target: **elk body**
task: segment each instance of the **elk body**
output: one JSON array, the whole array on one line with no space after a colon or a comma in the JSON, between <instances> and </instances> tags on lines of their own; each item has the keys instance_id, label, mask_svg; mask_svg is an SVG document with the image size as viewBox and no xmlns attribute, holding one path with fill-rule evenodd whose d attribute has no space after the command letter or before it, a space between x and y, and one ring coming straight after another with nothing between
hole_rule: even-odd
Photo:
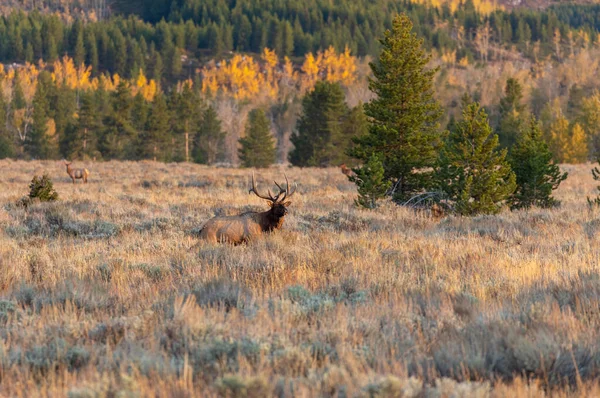
<instances>
[{"instance_id":1,"label":"elk body","mask_svg":"<svg viewBox=\"0 0 600 398\"><path fill-rule=\"evenodd\" d=\"M350 168L345 165L347 164L342 164L340 167L342 173L347 176L350 177L356 174L350 169Z\"/></svg>"},{"instance_id":2,"label":"elk body","mask_svg":"<svg viewBox=\"0 0 600 398\"><path fill-rule=\"evenodd\" d=\"M212 243L223 242L234 244L245 243L251 239L280 228L283 224L284 218L288 211L287 208L291 203L288 199L295 193L295 189L291 192L287 176L285 189L275 182L280 191L276 196L272 195L269 189L268 195L260 194L257 189L255 180L253 174L252 179L252 187L249 192L253 192L257 196L268 201L270 209L263 212L246 212L236 216L221 216L215 217L207 221L200 231L200 237Z\"/></svg>"},{"instance_id":3,"label":"elk body","mask_svg":"<svg viewBox=\"0 0 600 398\"><path fill-rule=\"evenodd\" d=\"M72 162L68 162L65 160L63 160L66 167L67 174L70 176L74 185L76 179L82 179L83 183L87 183L87 179L89 175L90 174L88 170L84 168L79 168L75 169L70 166Z\"/></svg>"}]
</instances>

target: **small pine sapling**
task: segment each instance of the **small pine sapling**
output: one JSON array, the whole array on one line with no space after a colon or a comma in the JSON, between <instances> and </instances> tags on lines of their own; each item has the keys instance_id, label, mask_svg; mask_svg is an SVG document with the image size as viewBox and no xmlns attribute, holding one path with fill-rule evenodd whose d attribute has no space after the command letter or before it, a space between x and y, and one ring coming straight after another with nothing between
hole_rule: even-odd
<instances>
[{"instance_id":1,"label":"small pine sapling","mask_svg":"<svg viewBox=\"0 0 600 398\"><path fill-rule=\"evenodd\" d=\"M355 201L356 205L373 210L377 205L377 201L385 197L391 186L391 182L386 180L384 174L384 168L380 156L372 154L366 164L361 167L353 169L355 175L349 176L349 180L353 182L357 185L358 193L358 197Z\"/></svg>"}]
</instances>

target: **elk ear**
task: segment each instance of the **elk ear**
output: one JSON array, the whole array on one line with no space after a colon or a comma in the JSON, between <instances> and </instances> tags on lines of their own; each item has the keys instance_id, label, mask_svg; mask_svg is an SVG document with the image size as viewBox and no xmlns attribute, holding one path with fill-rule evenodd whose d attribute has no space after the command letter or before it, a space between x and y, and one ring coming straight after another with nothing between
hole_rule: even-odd
<instances>
[{"instance_id":1,"label":"elk ear","mask_svg":"<svg viewBox=\"0 0 600 398\"><path fill-rule=\"evenodd\" d=\"M267 204L271 207L273 207L274 203L275 202L269 201L267 201Z\"/></svg>"},{"instance_id":2,"label":"elk ear","mask_svg":"<svg viewBox=\"0 0 600 398\"><path fill-rule=\"evenodd\" d=\"M284 207L288 207L292 202L291 201L288 201L281 203Z\"/></svg>"}]
</instances>

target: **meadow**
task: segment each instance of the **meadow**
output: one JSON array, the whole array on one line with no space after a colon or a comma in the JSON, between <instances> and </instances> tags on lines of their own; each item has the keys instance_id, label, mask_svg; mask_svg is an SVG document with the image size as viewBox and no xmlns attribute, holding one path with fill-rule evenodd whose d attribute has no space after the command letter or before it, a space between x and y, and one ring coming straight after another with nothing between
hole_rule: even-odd
<instances>
[{"instance_id":1,"label":"meadow","mask_svg":"<svg viewBox=\"0 0 600 398\"><path fill-rule=\"evenodd\" d=\"M387 203L372 212L354 207L355 188L338 169L273 168L257 171L259 188L286 175L299 186L281 231L241 246L207 244L196 237L199 229L211 216L267 208L265 202L248 193L251 171L184 164L132 162L79 163L91 171L89 184L73 184L59 161L0 161L0 396L135 397L139 396L310 397L467 397L600 396L600 211L588 209L586 198L596 192L589 165L563 166L571 174L555 194L562 204L558 209L505 212L496 216L435 218ZM39 203L25 209L14 204L26 193L33 174L49 173L61 198L56 203Z\"/></svg>"}]
</instances>

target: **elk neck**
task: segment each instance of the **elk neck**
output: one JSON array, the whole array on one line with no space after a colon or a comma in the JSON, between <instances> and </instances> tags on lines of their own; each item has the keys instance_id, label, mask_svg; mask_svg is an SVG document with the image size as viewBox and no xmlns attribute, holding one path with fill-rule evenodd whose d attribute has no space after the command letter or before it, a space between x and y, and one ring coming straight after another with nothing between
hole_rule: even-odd
<instances>
[{"instance_id":1,"label":"elk neck","mask_svg":"<svg viewBox=\"0 0 600 398\"><path fill-rule=\"evenodd\" d=\"M284 220L285 215L281 216L276 215L273 208L272 208L262 213L263 217L263 230L267 231L271 231L275 229L279 229L282 225Z\"/></svg>"}]
</instances>

